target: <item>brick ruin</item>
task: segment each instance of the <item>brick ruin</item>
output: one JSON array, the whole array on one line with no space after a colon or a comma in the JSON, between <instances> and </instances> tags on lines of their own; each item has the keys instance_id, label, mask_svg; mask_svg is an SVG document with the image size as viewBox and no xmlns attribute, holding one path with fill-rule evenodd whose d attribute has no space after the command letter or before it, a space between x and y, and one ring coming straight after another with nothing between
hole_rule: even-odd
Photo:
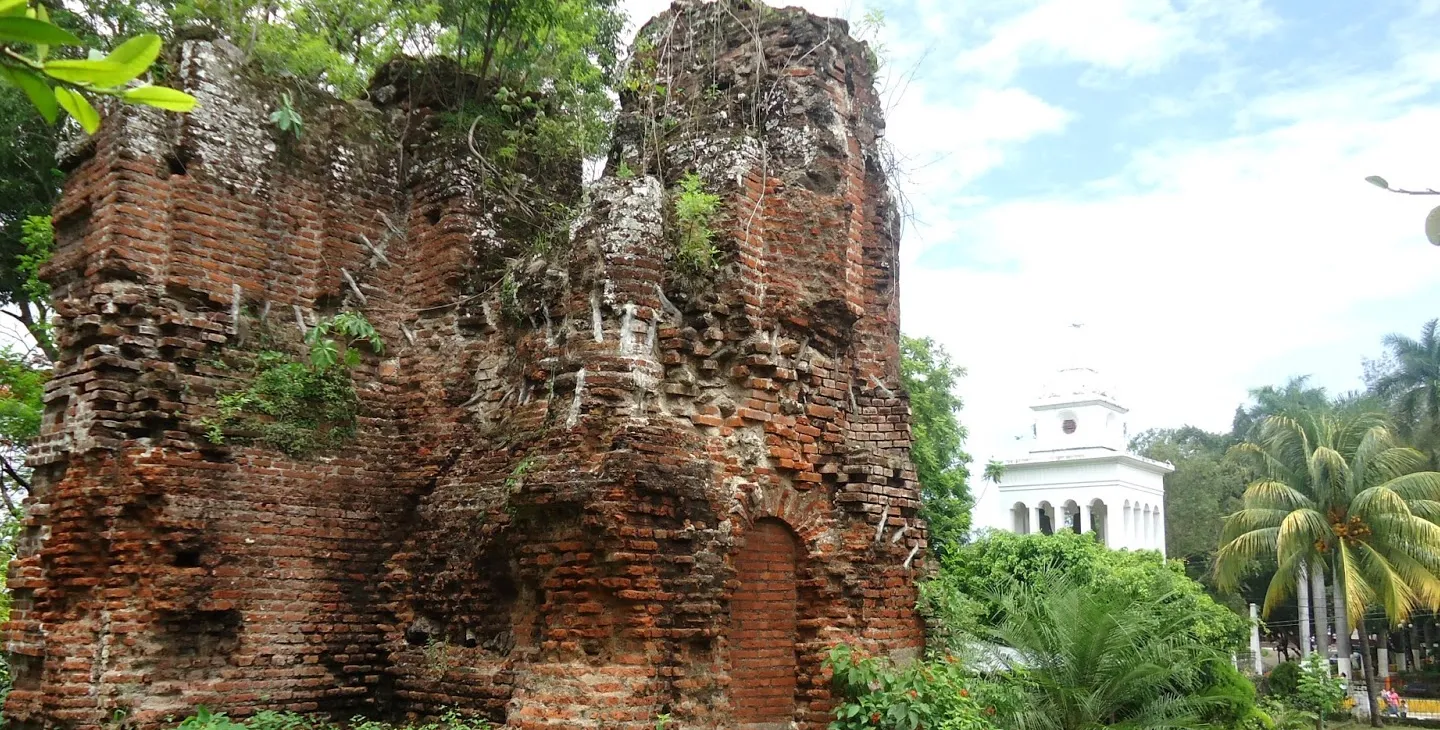
<instances>
[{"instance_id":1,"label":"brick ruin","mask_svg":"<svg viewBox=\"0 0 1440 730\"><path fill-rule=\"evenodd\" d=\"M441 124L444 96L419 89L417 65L386 68L365 103L304 98L305 134L287 139L267 119L277 94L222 41L186 40L177 50L172 79L201 100L190 116L117 109L97 136L68 153L55 256L43 273L53 287L62 355L49 389L20 555L10 569L15 611L6 629L15 685L3 712L16 727L98 728L121 712L135 726L152 727L202 704L242 717L261 708L403 719L455 708L519 728L650 728L663 712L685 727L825 727L831 702L822 656L840 640L905 658L923 646L914 581L926 552L909 449L908 403L898 381L898 220L878 149L883 123L866 52L840 21L733 0L677 3L642 29L634 65L654 78L628 86L604 176L582 194L580 163L521 175L522 196L495 183L485 160ZM200 423L239 382L233 364L266 344L300 351L301 326L345 308L365 312L389 345L354 370L361 407L353 444L300 459L257 444L210 444ZM723 199L714 226L720 269L700 278L677 269L671 190L692 169ZM582 211L565 244L541 252L508 222L517 205L559 202Z\"/></svg>"}]
</instances>

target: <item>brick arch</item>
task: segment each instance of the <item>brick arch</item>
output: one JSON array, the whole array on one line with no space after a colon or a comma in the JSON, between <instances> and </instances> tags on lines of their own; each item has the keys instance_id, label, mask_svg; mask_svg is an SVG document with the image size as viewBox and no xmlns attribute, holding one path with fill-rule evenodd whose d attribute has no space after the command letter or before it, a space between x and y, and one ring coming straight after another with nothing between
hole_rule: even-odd
<instances>
[{"instance_id":1,"label":"brick arch","mask_svg":"<svg viewBox=\"0 0 1440 730\"><path fill-rule=\"evenodd\" d=\"M800 602L797 573L803 549L799 539L784 521L768 517L756 520L746 533L735 558L737 586L730 601L730 630L729 634L731 695L735 724L742 728L788 727L795 715L798 680L797 646Z\"/></svg>"}]
</instances>

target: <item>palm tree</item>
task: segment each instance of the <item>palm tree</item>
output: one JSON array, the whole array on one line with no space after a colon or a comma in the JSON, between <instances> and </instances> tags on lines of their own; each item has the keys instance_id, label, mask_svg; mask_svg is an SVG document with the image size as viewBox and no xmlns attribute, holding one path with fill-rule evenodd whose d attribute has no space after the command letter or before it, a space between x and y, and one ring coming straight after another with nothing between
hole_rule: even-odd
<instances>
[{"instance_id":1,"label":"palm tree","mask_svg":"<svg viewBox=\"0 0 1440 730\"><path fill-rule=\"evenodd\" d=\"M1237 438L1250 438L1267 417L1278 415L1291 415L1307 411L1329 409L1329 400L1324 388L1309 386L1309 375L1291 376L1282 387L1267 386L1251 389L1249 395L1254 404L1247 408L1238 407L1232 423L1232 435Z\"/></svg>"},{"instance_id":2,"label":"palm tree","mask_svg":"<svg viewBox=\"0 0 1440 730\"><path fill-rule=\"evenodd\" d=\"M1027 730L1091 730L1115 725L1138 729L1199 727L1210 714L1230 707L1233 699L1213 691L1215 670L1230 659L1217 648L1196 640L1188 630L1202 617L1175 603L1158 612L1155 605L1165 603L1165 596L1142 599L1112 591L1096 591L1055 572L1042 578L1010 585L997 599L1001 611L998 625L989 633L992 640L1016 650L1016 663L1024 668L1021 685L1025 696L1002 725Z\"/></svg>"},{"instance_id":3,"label":"palm tree","mask_svg":"<svg viewBox=\"0 0 1440 730\"><path fill-rule=\"evenodd\" d=\"M983 479L988 482L998 484L1005 473L1006 468L1004 463L998 460L992 459L987 462L983 474Z\"/></svg>"},{"instance_id":4,"label":"palm tree","mask_svg":"<svg viewBox=\"0 0 1440 730\"><path fill-rule=\"evenodd\" d=\"M1255 561L1270 557L1279 566L1264 599L1266 612L1288 598L1304 565L1333 573L1338 619L1356 626L1368 605L1381 605L1393 623L1405 619L1416 606L1440 607L1440 514L1440 473L1422 471L1427 460L1419 451L1397 445L1384 415L1350 410L1304 411L1266 418L1254 432L1254 438L1232 449L1250 460L1259 477L1247 487L1240 510L1227 517L1216 562L1217 585L1232 588ZM1372 662L1366 659L1365 674L1373 708Z\"/></svg>"},{"instance_id":5,"label":"palm tree","mask_svg":"<svg viewBox=\"0 0 1440 730\"><path fill-rule=\"evenodd\" d=\"M1235 440L1258 439L1258 430L1267 418L1274 416L1301 417L1305 412L1330 410L1330 400L1324 388L1309 386L1309 375L1291 376L1282 387L1268 386L1251 389L1249 393L1253 405L1237 408L1230 436ZM1329 611L1326 605L1326 580L1323 569L1310 570L1302 563L1299 567L1299 578L1309 577L1309 585L1303 586L1297 585L1299 603L1305 604L1309 610L1300 610L1301 621L1309 626L1313 619L1315 648L1323 656L1328 656L1329 634ZM1341 637L1337 631L1337 643L1348 649L1348 634ZM1310 650L1307 642L1303 651Z\"/></svg>"},{"instance_id":6,"label":"palm tree","mask_svg":"<svg viewBox=\"0 0 1440 730\"><path fill-rule=\"evenodd\" d=\"M1432 319L1422 327L1420 339L1416 340L1398 333L1387 335L1382 342L1390 349L1393 365L1379 375L1371 385L1372 390L1390 404L1400 434L1416 446L1435 445L1435 425L1440 422L1440 320ZM1427 451L1434 455L1434 448Z\"/></svg>"}]
</instances>

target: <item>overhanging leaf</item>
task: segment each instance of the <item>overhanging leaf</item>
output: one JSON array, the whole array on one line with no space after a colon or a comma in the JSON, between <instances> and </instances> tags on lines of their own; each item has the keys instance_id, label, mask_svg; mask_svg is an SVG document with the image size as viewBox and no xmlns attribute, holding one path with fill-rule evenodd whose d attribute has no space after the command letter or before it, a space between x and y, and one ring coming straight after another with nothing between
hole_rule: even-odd
<instances>
[{"instance_id":1,"label":"overhanging leaf","mask_svg":"<svg viewBox=\"0 0 1440 730\"><path fill-rule=\"evenodd\" d=\"M50 23L28 17L8 15L0 17L0 40L40 45L84 45L80 38L69 32Z\"/></svg>"},{"instance_id":2,"label":"overhanging leaf","mask_svg":"<svg viewBox=\"0 0 1440 730\"><path fill-rule=\"evenodd\" d=\"M50 123L54 123L58 116L58 107L56 99L51 89L41 76L29 71L0 66L0 78L24 91L40 114Z\"/></svg>"},{"instance_id":3,"label":"overhanging leaf","mask_svg":"<svg viewBox=\"0 0 1440 730\"><path fill-rule=\"evenodd\" d=\"M1387 180L1383 177L1371 175L1365 178L1366 181L1378 187L1388 190L1390 186Z\"/></svg>"},{"instance_id":4,"label":"overhanging leaf","mask_svg":"<svg viewBox=\"0 0 1440 730\"><path fill-rule=\"evenodd\" d=\"M55 87L54 93L57 103L78 122L87 133L92 134L99 128L100 118L98 113L84 96L73 90L63 87Z\"/></svg>"},{"instance_id":5,"label":"overhanging leaf","mask_svg":"<svg viewBox=\"0 0 1440 730\"><path fill-rule=\"evenodd\" d=\"M27 11L27 17L33 17L43 22L50 23L50 18L46 6L43 3L35 5ZM49 49L49 45L35 45L37 59L43 62L48 55Z\"/></svg>"},{"instance_id":6,"label":"overhanging leaf","mask_svg":"<svg viewBox=\"0 0 1440 730\"><path fill-rule=\"evenodd\" d=\"M159 86L144 86L128 90L121 96L126 102L145 105L176 112L189 112L196 106L196 99L189 94L170 88Z\"/></svg>"},{"instance_id":7,"label":"overhanging leaf","mask_svg":"<svg viewBox=\"0 0 1440 730\"><path fill-rule=\"evenodd\" d=\"M44 66L44 72L51 77L67 82L99 88L110 88L122 85L137 76L138 72L132 72L130 68L105 59L98 60L59 60L47 62Z\"/></svg>"},{"instance_id":8,"label":"overhanging leaf","mask_svg":"<svg viewBox=\"0 0 1440 730\"><path fill-rule=\"evenodd\" d=\"M1425 230L1427 238L1433 245L1440 246L1440 206L1431 210L1426 219L1425 226Z\"/></svg>"},{"instance_id":9,"label":"overhanging leaf","mask_svg":"<svg viewBox=\"0 0 1440 730\"><path fill-rule=\"evenodd\" d=\"M136 36L126 41L114 49L104 60L114 63L129 71L134 72L132 76L119 83L125 83L145 72L154 62L159 55L162 45L161 39L158 35L150 34Z\"/></svg>"},{"instance_id":10,"label":"overhanging leaf","mask_svg":"<svg viewBox=\"0 0 1440 730\"><path fill-rule=\"evenodd\" d=\"M0 0L0 16L18 15L23 16L28 8L28 0Z\"/></svg>"}]
</instances>

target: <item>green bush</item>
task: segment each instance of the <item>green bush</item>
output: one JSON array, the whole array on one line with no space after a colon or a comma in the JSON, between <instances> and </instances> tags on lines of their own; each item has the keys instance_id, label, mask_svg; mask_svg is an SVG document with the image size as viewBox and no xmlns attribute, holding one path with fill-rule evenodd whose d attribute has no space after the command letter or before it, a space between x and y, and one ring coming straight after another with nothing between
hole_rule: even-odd
<instances>
[{"instance_id":1,"label":"green bush","mask_svg":"<svg viewBox=\"0 0 1440 730\"><path fill-rule=\"evenodd\" d=\"M232 720L226 713L216 713L202 706L196 708L195 713L181 721L176 730L340 730L342 725L323 718L290 712L262 711L243 721ZM487 730L492 727L490 722L481 718L468 717L452 709L444 712L436 719L419 724L411 723L398 725L357 716L342 724L348 730Z\"/></svg>"},{"instance_id":2,"label":"green bush","mask_svg":"<svg viewBox=\"0 0 1440 730\"><path fill-rule=\"evenodd\" d=\"M841 701L835 710L836 720L830 724L831 730L915 730L922 728L937 730L989 730L996 727L991 720L998 714L994 705L982 706L971 688L980 683L955 660L915 662L900 670L886 661L868 656L845 645L838 645L832 649L825 663L832 673L832 683Z\"/></svg>"},{"instance_id":3,"label":"green bush","mask_svg":"<svg viewBox=\"0 0 1440 730\"><path fill-rule=\"evenodd\" d=\"M1206 672L1207 687L1202 695L1217 701L1214 706L1203 715L1208 724L1228 730L1273 730L1273 721L1257 704L1258 696L1253 682L1227 661L1217 661L1211 663Z\"/></svg>"},{"instance_id":4,"label":"green bush","mask_svg":"<svg viewBox=\"0 0 1440 730\"><path fill-rule=\"evenodd\" d=\"M1199 643L1226 650L1240 649L1248 640L1248 620L1212 599L1200 584L1187 577L1179 561L1165 561L1157 551L1109 550L1091 535L1078 535L1066 530L1052 535L993 533L967 544L955 546L942 558L942 571L928 591L967 596L981 603L978 607L965 607L966 613L975 613L981 623L993 624L1003 619L999 597L1017 582L1032 585L1059 577L1073 585L1084 586L1095 593L1133 598L1170 617L1183 617L1185 623L1178 627ZM941 607L946 601L936 598L921 606Z\"/></svg>"},{"instance_id":5,"label":"green bush","mask_svg":"<svg viewBox=\"0 0 1440 730\"><path fill-rule=\"evenodd\" d=\"M1301 668L1299 662L1287 662L1279 663L1266 677L1265 686L1267 695L1283 698L1291 698L1296 695Z\"/></svg>"},{"instance_id":6,"label":"green bush","mask_svg":"<svg viewBox=\"0 0 1440 730\"><path fill-rule=\"evenodd\" d=\"M1331 675L1328 662L1321 658L1319 653L1311 653L1302 663L1297 683L1297 691L1294 701L1295 705L1317 717L1317 728L1323 730L1325 717L1339 710L1346 696L1346 681L1340 677Z\"/></svg>"}]
</instances>

